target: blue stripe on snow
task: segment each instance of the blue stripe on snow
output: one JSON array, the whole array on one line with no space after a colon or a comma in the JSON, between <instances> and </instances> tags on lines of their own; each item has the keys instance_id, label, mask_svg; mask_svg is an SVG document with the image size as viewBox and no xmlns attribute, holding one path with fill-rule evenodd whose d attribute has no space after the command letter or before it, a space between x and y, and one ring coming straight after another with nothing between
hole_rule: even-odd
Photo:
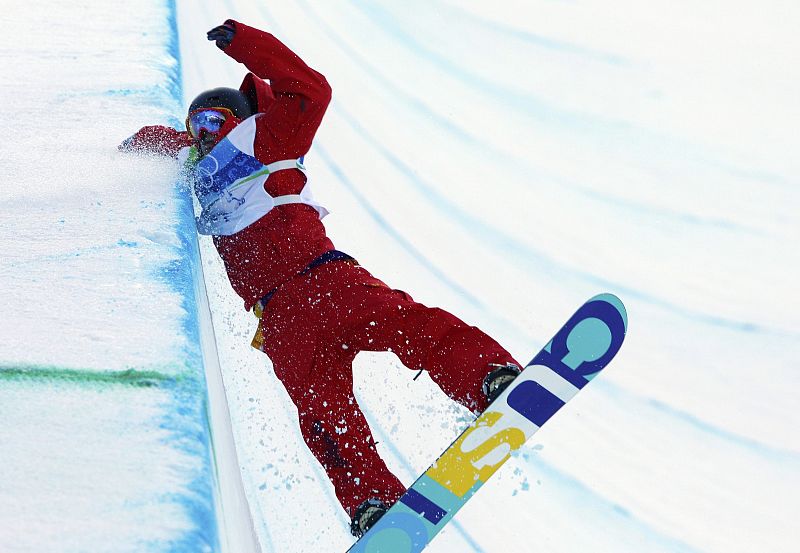
<instances>
[{"instance_id":1,"label":"blue stripe on snow","mask_svg":"<svg viewBox=\"0 0 800 553\"><path fill-rule=\"evenodd\" d=\"M492 245L494 251L505 252L508 260L528 271L569 277L628 298L642 301L695 321L748 333L755 332L777 335L788 335L783 330L753 323L718 316L686 307L622 283L612 281L576 267L572 267L558 261L514 236L486 222L478 216L466 210L440 192L416 172L412 167L386 147L364 127L353 115L337 104L336 111L364 141L375 149L403 175L409 183L435 207L475 236Z\"/></svg>"},{"instance_id":2,"label":"blue stripe on snow","mask_svg":"<svg viewBox=\"0 0 800 553\"><path fill-rule=\"evenodd\" d=\"M180 541L171 545L170 551L220 551L214 496L214 474L211 462L210 433L206 408L207 400L203 361L201 353L197 303L194 291L194 280L198 275L201 265L196 239L193 206L189 190L184 185L176 185L173 191L179 215L174 228L180 243L176 250L176 259L160 269L159 276L181 296L184 312L182 327L186 340L183 352L187 376L183 386L178 387L175 396L177 409L163 421L162 427L171 431L170 444L201 460L202 468L191 481L188 492L175 500L181 503L194 523L194 528ZM167 0L169 27L171 31L167 49L169 56L174 63L164 67L167 81L162 102L166 110L172 113L180 113L182 100L181 71L176 6L175 0ZM169 123L180 128L179 121L175 118Z\"/></svg>"},{"instance_id":3,"label":"blue stripe on snow","mask_svg":"<svg viewBox=\"0 0 800 553\"><path fill-rule=\"evenodd\" d=\"M515 171L529 181L550 182L562 189L566 189L640 216L649 215L677 221L681 224L688 224L717 227L747 233L759 233L757 229L749 227L720 218L701 216L657 206L595 190L573 179L533 166L530 161L509 153L488 141L481 140L458 123L450 120L421 100L398 87L384 74L386 68L373 64L369 58L347 44L341 37L313 8L308 2L298 0L298 4L308 15L306 21L320 28L339 49L357 66L388 92L386 97L393 97L400 100L409 108L418 115L420 120L432 123L448 134L451 140L457 140L470 149L473 156L484 156ZM342 106L340 101L336 106Z\"/></svg>"},{"instance_id":4,"label":"blue stripe on snow","mask_svg":"<svg viewBox=\"0 0 800 553\"><path fill-rule=\"evenodd\" d=\"M601 143L621 148L647 148L652 152L669 151L687 161L718 170L732 176L758 180L765 184L783 187L795 185L790 176L732 164L717 158L715 153L697 143L693 144L679 138L642 127L625 120L613 119L600 115L563 109L528 91L522 91L500 85L470 69L429 48L387 10L376 3L351 2L349 3L378 25L387 37L393 37L419 59L424 60L468 86L482 92L495 101L502 99L504 105L518 114L530 117L540 124L573 131L576 136L593 138Z\"/></svg>"},{"instance_id":5,"label":"blue stripe on snow","mask_svg":"<svg viewBox=\"0 0 800 553\"><path fill-rule=\"evenodd\" d=\"M585 516L611 519L616 521L608 524L610 528L623 528L626 534L630 536L629 543L635 543L634 540L645 542L655 551L669 551L675 553L702 553L697 549L692 547L678 537L669 536L662 533L637 517L626 509L591 489L575 478L559 470L539 457L524 452L519 458L531 466L529 474L539 474L542 478L539 483L544 482L558 488L558 495L566 504L585 506ZM585 526L587 521L583 520Z\"/></svg>"}]
</instances>

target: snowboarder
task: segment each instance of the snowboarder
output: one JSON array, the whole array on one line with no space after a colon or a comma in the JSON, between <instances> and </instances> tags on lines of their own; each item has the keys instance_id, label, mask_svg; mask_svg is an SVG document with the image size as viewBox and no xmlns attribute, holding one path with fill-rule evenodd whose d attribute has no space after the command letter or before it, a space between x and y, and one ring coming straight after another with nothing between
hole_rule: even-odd
<instances>
[{"instance_id":1,"label":"snowboarder","mask_svg":"<svg viewBox=\"0 0 800 553\"><path fill-rule=\"evenodd\" d=\"M260 321L252 345L270 357L276 373L298 409L300 429L306 443L327 472L342 505L352 519L351 532L360 537L406 489L378 456L368 424L353 395L352 361L360 351L393 351L409 369L425 369L447 395L478 414L519 374L519 364L495 340L446 311L417 303L405 292L393 289L361 267L352 257L334 248L320 220L328 213L311 195L302 163L331 99L331 88L323 77L272 35L230 19L207 33L207 39L250 70L239 89L219 88L201 93L189 106L185 132L162 126L146 126L120 145L120 150L151 152L185 159L202 212L197 221L199 233L211 235L235 291Z\"/></svg>"}]
</instances>

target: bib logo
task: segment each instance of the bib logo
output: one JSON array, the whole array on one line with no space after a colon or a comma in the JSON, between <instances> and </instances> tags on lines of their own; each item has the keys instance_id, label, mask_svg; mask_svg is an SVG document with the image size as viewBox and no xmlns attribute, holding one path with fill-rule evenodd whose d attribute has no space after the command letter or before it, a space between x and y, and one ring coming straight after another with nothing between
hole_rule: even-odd
<instances>
[{"instance_id":1,"label":"bib logo","mask_svg":"<svg viewBox=\"0 0 800 553\"><path fill-rule=\"evenodd\" d=\"M211 152L204 156L197 165L195 171L196 178L195 185L195 192L199 200L203 198L213 189L214 180L213 176L219 171L219 163Z\"/></svg>"}]
</instances>

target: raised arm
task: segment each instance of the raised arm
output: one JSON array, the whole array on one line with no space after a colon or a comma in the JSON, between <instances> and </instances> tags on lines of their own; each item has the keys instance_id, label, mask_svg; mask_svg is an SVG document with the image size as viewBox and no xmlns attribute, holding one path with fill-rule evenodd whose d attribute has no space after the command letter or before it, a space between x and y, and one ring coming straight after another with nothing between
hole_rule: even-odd
<instances>
[{"instance_id":1,"label":"raised arm","mask_svg":"<svg viewBox=\"0 0 800 553\"><path fill-rule=\"evenodd\" d=\"M271 34L229 19L226 23L236 29L231 43L224 48L224 52L237 61L244 64L254 75L269 81L275 99L263 109L264 115L259 118L259 129L267 132L282 145L286 154L299 156L306 154L331 99L331 89L325 77L310 67L298 56Z\"/></svg>"}]
</instances>

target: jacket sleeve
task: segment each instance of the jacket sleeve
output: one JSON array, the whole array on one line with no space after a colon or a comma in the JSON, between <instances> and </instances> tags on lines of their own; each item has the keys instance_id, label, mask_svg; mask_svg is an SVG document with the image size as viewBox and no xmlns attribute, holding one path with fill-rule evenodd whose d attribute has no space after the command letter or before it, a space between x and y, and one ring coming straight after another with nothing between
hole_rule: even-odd
<instances>
[{"instance_id":1,"label":"jacket sleeve","mask_svg":"<svg viewBox=\"0 0 800 553\"><path fill-rule=\"evenodd\" d=\"M224 52L242 64L258 77L269 80L275 99L263 111L264 115L258 118L259 132L266 132L281 145L281 155L298 157L307 153L331 98L331 89L325 77L310 67L298 56L271 34L229 19L236 29L234 39Z\"/></svg>"},{"instance_id":2,"label":"jacket sleeve","mask_svg":"<svg viewBox=\"0 0 800 553\"><path fill-rule=\"evenodd\" d=\"M187 132L174 129L169 127L155 125L153 126L145 126L123 142L118 146L118 150L122 151L148 153L172 157L177 157L179 151L186 146L191 146L193 142Z\"/></svg>"}]
</instances>

